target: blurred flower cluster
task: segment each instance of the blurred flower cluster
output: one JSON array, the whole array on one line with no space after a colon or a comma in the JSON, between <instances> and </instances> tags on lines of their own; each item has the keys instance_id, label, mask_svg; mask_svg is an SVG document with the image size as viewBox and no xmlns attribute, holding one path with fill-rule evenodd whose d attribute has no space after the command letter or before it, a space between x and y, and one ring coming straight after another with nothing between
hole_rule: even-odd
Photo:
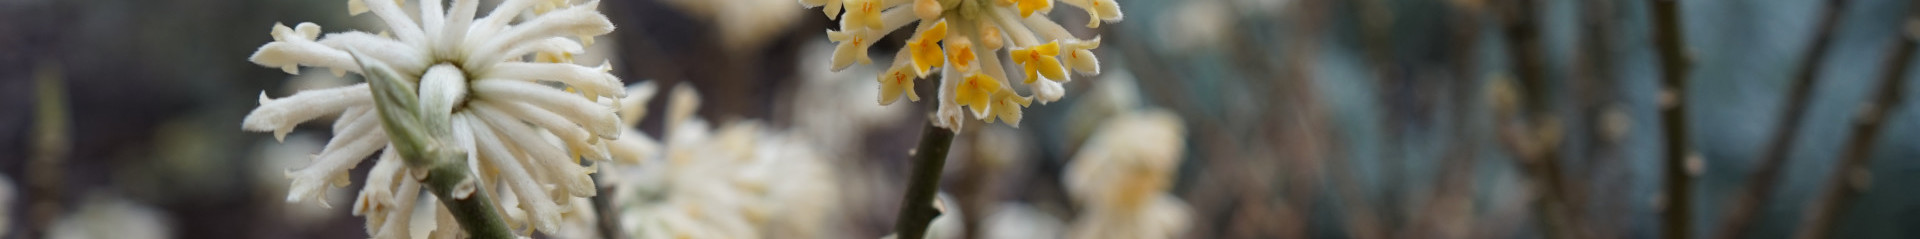
<instances>
[{"instance_id":1,"label":"blurred flower cluster","mask_svg":"<svg viewBox=\"0 0 1920 239\"><path fill-rule=\"evenodd\" d=\"M768 238L772 237L831 238L832 215L838 210L839 193L835 184L836 171L814 145L796 135L772 130L755 121L738 121L714 129L706 120L693 115L700 103L698 95L691 86L683 84L673 89L667 100L666 132L657 158L649 158L636 165L619 166L601 172L615 188L612 211L620 222L620 232L636 238Z\"/></svg>"}]
</instances>

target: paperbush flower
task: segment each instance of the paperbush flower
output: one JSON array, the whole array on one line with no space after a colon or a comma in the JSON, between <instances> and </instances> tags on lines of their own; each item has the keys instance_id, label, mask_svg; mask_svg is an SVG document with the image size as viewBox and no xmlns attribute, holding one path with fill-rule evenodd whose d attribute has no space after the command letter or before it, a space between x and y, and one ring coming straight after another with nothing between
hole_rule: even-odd
<instances>
[{"instance_id":1,"label":"paperbush flower","mask_svg":"<svg viewBox=\"0 0 1920 239\"><path fill-rule=\"evenodd\" d=\"M616 190L612 199L621 222L620 229L629 238L836 238L829 235L831 216L838 202L834 168L815 148L812 139L766 129L753 121L739 121L713 130L705 120L692 116L699 104L697 95L690 86L680 85L673 90L668 101L667 134L660 154L631 167L614 167L609 169Z\"/></svg>"},{"instance_id":2,"label":"paperbush flower","mask_svg":"<svg viewBox=\"0 0 1920 239\"><path fill-rule=\"evenodd\" d=\"M574 5L564 0L505 0L483 16L477 15L478 0L452 0L449 8L440 0L418 1L419 14L410 16L396 0L348 0L350 14L372 13L387 25L387 33L353 31L320 35L320 25L304 22L291 27L276 23L271 32L274 41L261 46L249 59L257 64L299 75L301 66L326 69L338 74L376 68L389 69L409 85L417 85L422 111L450 112L451 117L426 124L449 124L454 146L464 148L480 187L495 192L498 207L513 225L553 233L565 217L591 215L569 204L596 194L590 175L596 169L582 166L578 160L636 159L632 152L609 150L607 145L633 139L624 136L616 110L626 92L604 62L598 67L570 63L594 37L611 32L615 28L596 8L597 0ZM368 232L378 238L427 237L452 237L461 232L444 209L419 190L423 171L409 170L392 149L367 83L348 86L304 91L277 99L261 94L260 105L243 120L243 130L270 131L280 140L299 123L334 114L333 137L308 166L284 173L293 181L286 200L293 202L312 200L328 206L320 197L326 188L348 185L347 171L384 147L354 205L354 214L367 217Z\"/></svg>"},{"instance_id":3,"label":"paperbush flower","mask_svg":"<svg viewBox=\"0 0 1920 239\"><path fill-rule=\"evenodd\" d=\"M1167 193L1173 182L1184 147L1184 127L1176 114L1163 110L1146 110L1119 114L1102 124L1096 134L1089 139L1069 164L1063 179L1070 195L1083 211L1066 238L1177 238L1189 229L1192 213L1187 204L1177 197Z\"/></svg>"},{"instance_id":4,"label":"paperbush flower","mask_svg":"<svg viewBox=\"0 0 1920 239\"><path fill-rule=\"evenodd\" d=\"M975 118L992 122L995 118L1017 127L1024 107L1034 100L1045 103L1059 100L1066 93L1061 83L1071 80L1065 69L1070 68L1083 74L1094 75L1099 74L1098 61L1090 50L1099 46L1099 38L1084 40L1074 36L1047 16L1055 0L798 0L804 7L821 7L829 19L840 19L840 29L827 31L828 39L839 44L829 64L832 70L838 71L856 63L871 63L866 53L875 40L911 23L917 23L912 35L886 72L876 77L882 90L878 102L882 105L889 105L904 96L913 101L920 100L912 89L914 79L929 77L937 67L941 79L936 124L958 131L963 113L961 107L971 107ZM1122 16L1114 0L1059 0L1064 3L1086 10L1093 20L1086 26L1093 28L1104 22L1120 21ZM1031 95L1021 95L1006 80L1011 79L996 53L1003 48L1009 48L1009 56L1018 65Z\"/></svg>"}]
</instances>

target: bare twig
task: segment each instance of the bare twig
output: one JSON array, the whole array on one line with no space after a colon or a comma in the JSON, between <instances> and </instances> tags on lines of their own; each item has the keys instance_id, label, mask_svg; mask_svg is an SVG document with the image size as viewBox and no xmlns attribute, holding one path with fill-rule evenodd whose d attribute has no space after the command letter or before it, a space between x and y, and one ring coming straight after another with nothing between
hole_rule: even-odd
<instances>
[{"instance_id":1,"label":"bare twig","mask_svg":"<svg viewBox=\"0 0 1920 239\"><path fill-rule=\"evenodd\" d=\"M909 184L901 202L895 228L898 239L923 239L932 220L941 214L932 204L938 189L946 158L955 135L953 131L939 127L934 125L933 119L929 119L924 128L918 148L914 150L915 162L911 174Z\"/></svg>"},{"instance_id":2,"label":"bare twig","mask_svg":"<svg viewBox=\"0 0 1920 239\"><path fill-rule=\"evenodd\" d=\"M1817 199L1807 207L1795 238L1826 238L1838 220L1836 219L1846 204L1866 191L1870 177L1867 165L1881 128L1890 116L1889 111L1902 101L1908 71L1906 67L1910 63L1916 43L1915 28L1920 27L1920 1L1910 2L1909 16L1899 34L1898 44L1883 67L1882 78L1879 83L1875 101L1867 102L1854 126L1850 145L1831 174L1826 180Z\"/></svg>"},{"instance_id":3,"label":"bare twig","mask_svg":"<svg viewBox=\"0 0 1920 239\"><path fill-rule=\"evenodd\" d=\"M1502 129L1508 143L1516 152L1522 168L1535 180L1537 192L1542 194L1534 203L1537 207L1536 213L1545 223L1548 238L1584 238L1586 233L1579 222L1576 199L1568 194L1570 186L1562 174L1558 151L1561 125L1551 116L1553 101L1547 81L1544 47L1540 41L1539 27L1534 16L1538 11L1532 0L1510 0L1500 15L1504 18L1503 30L1509 46L1509 52L1520 88L1517 93L1524 95L1522 114L1515 116L1521 119L1503 123Z\"/></svg>"},{"instance_id":4,"label":"bare twig","mask_svg":"<svg viewBox=\"0 0 1920 239\"><path fill-rule=\"evenodd\" d=\"M1673 0L1648 0L1653 9L1654 39L1662 66L1662 77L1667 89L1660 97L1663 105L1662 122L1667 141L1665 156L1665 197L1664 204L1665 226L1663 230L1665 238L1685 239L1691 237L1691 180L1686 165L1689 143L1686 127L1685 97L1687 77L1691 69L1691 63L1686 54L1684 35L1681 30L1678 1Z\"/></svg>"},{"instance_id":5,"label":"bare twig","mask_svg":"<svg viewBox=\"0 0 1920 239\"><path fill-rule=\"evenodd\" d=\"M1807 53L1800 60L1795 77L1790 86L1785 108L1766 147L1757 170L1751 173L1750 178L1725 215L1726 223L1719 228L1718 237L1728 239L1741 238L1758 214L1759 209L1770 201L1786 160L1791 153L1792 143L1795 139L1809 101L1808 96L1820 62L1826 56L1838 17L1838 11L1844 10L1845 0L1828 0L1825 4L1814 40Z\"/></svg>"}]
</instances>

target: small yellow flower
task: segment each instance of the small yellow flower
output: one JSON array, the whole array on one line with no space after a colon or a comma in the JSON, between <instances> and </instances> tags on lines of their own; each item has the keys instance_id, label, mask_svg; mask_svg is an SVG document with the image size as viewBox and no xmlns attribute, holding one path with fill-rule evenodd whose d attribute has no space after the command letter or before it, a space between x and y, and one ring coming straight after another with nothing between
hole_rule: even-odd
<instances>
[{"instance_id":1,"label":"small yellow flower","mask_svg":"<svg viewBox=\"0 0 1920 239\"><path fill-rule=\"evenodd\" d=\"M868 57L867 52L873 40L877 40L877 37L872 36L865 31L839 31L829 30L828 34L830 41L838 43L831 61L832 71L838 71L851 65L856 61L863 64L871 63L871 59Z\"/></svg>"},{"instance_id":2,"label":"small yellow flower","mask_svg":"<svg viewBox=\"0 0 1920 239\"><path fill-rule=\"evenodd\" d=\"M1022 118L1022 109L1030 105L1031 99L1027 97L1019 96L1015 92L1002 90L992 95L991 110L992 114L987 116L985 121L992 124L996 118L1006 122L1010 126L1017 127Z\"/></svg>"},{"instance_id":3,"label":"small yellow flower","mask_svg":"<svg viewBox=\"0 0 1920 239\"><path fill-rule=\"evenodd\" d=\"M1087 28L1098 28L1101 22L1113 22L1120 21L1123 16L1118 4L1113 0L1062 0L1066 3L1083 9L1087 11L1090 17Z\"/></svg>"},{"instance_id":4,"label":"small yellow flower","mask_svg":"<svg viewBox=\"0 0 1920 239\"><path fill-rule=\"evenodd\" d=\"M1070 41L1061 46L1065 52L1065 59L1067 66L1077 72L1089 75L1095 75L1099 74L1098 59L1090 50L1098 47L1101 39L1096 37L1095 39L1084 41Z\"/></svg>"},{"instance_id":5,"label":"small yellow flower","mask_svg":"<svg viewBox=\"0 0 1920 239\"><path fill-rule=\"evenodd\" d=\"M1017 7L1021 14L1021 17L1030 17L1034 12L1039 11L1043 12L1051 9L1052 3L1053 0L1015 0L1017 3Z\"/></svg>"},{"instance_id":6,"label":"small yellow flower","mask_svg":"<svg viewBox=\"0 0 1920 239\"><path fill-rule=\"evenodd\" d=\"M848 10L846 14L846 21L852 21L851 26L861 26L873 30L881 30L884 25L880 14L883 9L879 0L845 0L845 6Z\"/></svg>"},{"instance_id":7,"label":"small yellow flower","mask_svg":"<svg viewBox=\"0 0 1920 239\"><path fill-rule=\"evenodd\" d=\"M1060 54L1059 43L1056 41L1045 44L1024 49L1018 49L1010 51L1010 55L1015 63L1021 65L1025 70L1027 77L1025 82L1030 84L1034 82L1042 76L1057 81L1065 81L1066 78L1064 70L1056 57Z\"/></svg>"},{"instance_id":8,"label":"small yellow flower","mask_svg":"<svg viewBox=\"0 0 1920 239\"><path fill-rule=\"evenodd\" d=\"M971 41L964 38L955 38L957 39L948 40L945 46L948 52L949 61L956 72L964 72L973 70L973 64L977 59L972 47Z\"/></svg>"},{"instance_id":9,"label":"small yellow flower","mask_svg":"<svg viewBox=\"0 0 1920 239\"><path fill-rule=\"evenodd\" d=\"M954 88L955 92L954 101L961 106L970 106L976 116L983 116L988 114L988 109L992 95L1001 91L1002 86L999 80L992 77L975 72L970 74Z\"/></svg>"},{"instance_id":10,"label":"small yellow flower","mask_svg":"<svg viewBox=\"0 0 1920 239\"><path fill-rule=\"evenodd\" d=\"M905 65L894 66L884 74L880 75L876 80L881 84L880 87L881 92L879 102L882 105L889 105L897 101L903 93L909 100L917 102L920 99L914 91L914 76L909 74Z\"/></svg>"},{"instance_id":11,"label":"small yellow flower","mask_svg":"<svg viewBox=\"0 0 1920 239\"><path fill-rule=\"evenodd\" d=\"M908 47L910 52L915 73L921 77L925 77L930 69L945 63L942 62L944 53L940 47L939 42L945 39L947 34L947 26L945 21L941 21L934 24L926 30L921 31L919 35L912 39L908 40Z\"/></svg>"}]
</instances>

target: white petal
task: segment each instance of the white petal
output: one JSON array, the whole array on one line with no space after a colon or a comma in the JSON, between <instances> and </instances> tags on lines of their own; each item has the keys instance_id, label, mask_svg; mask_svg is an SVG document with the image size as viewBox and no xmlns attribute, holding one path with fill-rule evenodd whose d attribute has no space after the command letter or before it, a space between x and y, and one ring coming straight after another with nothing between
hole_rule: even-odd
<instances>
[{"instance_id":1,"label":"white petal","mask_svg":"<svg viewBox=\"0 0 1920 239\"><path fill-rule=\"evenodd\" d=\"M475 117L489 124L507 145L520 149L530 157L524 161L530 169L546 170L542 174L548 179L544 182L556 184L574 196L587 197L593 196L597 192L586 170L581 167L570 158L567 153L543 140L541 135L515 118L492 114L482 111Z\"/></svg>"},{"instance_id":2,"label":"white petal","mask_svg":"<svg viewBox=\"0 0 1920 239\"><path fill-rule=\"evenodd\" d=\"M439 33L438 39L435 43L437 50L444 52L453 52L460 49L458 44L463 44L466 36L474 20L478 4L478 0L454 0L452 7L446 18L445 26Z\"/></svg>"},{"instance_id":3,"label":"white petal","mask_svg":"<svg viewBox=\"0 0 1920 239\"><path fill-rule=\"evenodd\" d=\"M635 130L623 130L623 136L616 140L607 141L612 160L618 162L623 163L636 164L653 157L659 150L659 142Z\"/></svg>"},{"instance_id":4,"label":"white petal","mask_svg":"<svg viewBox=\"0 0 1920 239\"><path fill-rule=\"evenodd\" d=\"M336 49L311 41L292 41L290 42L273 42L262 46L248 59L252 62L263 66L284 68L290 74L298 74L297 68L292 68L301 65L332 68L354 72L360 72L359 67L347 52Z\"/></svg>"},{"instance_id":5,"label":"white petal","mask_svg":"<svg viewBox=\"0 0 1920 239\"><path fill-rule=\"evenodd\" d=\"M513 26L487 40L470 51L479 53L468 57L466 64L470 65L477 64L489 64L502 61L511 56L500 55L504 51L518 45L531 43L539 39L566 36L595 36L605 34L612 31L614 27L610 21L596 10L597 0L558 11L551 12Z\"/></svg>"},{"instance_id":6,"label":"white petal","mask_svg":"<svg viewBox=\"0 0 1920 239\"><path fill-rule=\"evenodd\" d=\"M1043 103L1058 101L1066 93L1061 83L1049 80L1036 80L1034 84L1030 84L1038 102Z\"/></svg>"},{"instance_id":7,"label":"white petal","mask_svg":"<svg viewBox=\"0 0 1920 239\"><path fill-rule=\"evenodd\" d=\"M416 48L387 37L364 32L355 31L329 34L318 43L337 49L356 49L367 56L375 59L392 67L398 72L422 72L431 60L428 56L423 54L425 50ZM356 72L360 71L357 66L346 70Z\"/></svg>"},{"instance_id":8,"label":"white petal","mask_svg":"<svg viewBox=\"0 0 1920 239\"><path fill-rule=\"evenodd\" d=\"M445 25L445 9L443 5L445 0L422 0L419 7L421 14L417 17L421 22L423 32L428 42L441 42L438 38L442 32Z\"/></svg>"},{"instance_id":9,"label":"white petal","mask_svg":"<svg viewBox=\"0 0 1920 239\"><path fill-rule=\"evenodd\" d=\"M619 84L618 78L609 73L598 68L564 63L539 63L505 62L486 69L481 75L487 78L493 78L558 81L583 92L590 92L589 97L600 95L619 97L625 94Z\"/></svg>"},{"instance_id":10,"label":"white petal","mask_svg":"<svg viewBox=\"0 0 1920 239\"><path fill-rule=\"evenodd\" d=\"M388 30L394 33L401 41L417 47L426 45L426 38L420 27L400 7L397 2L380 0L368 1L363 1L366 6L388 26Z\"/></svg>"},{"instance_id":11,"label":"white petal","mask_svg":"<svg viewBox=\"0 0 1920 239\"><path fill-rule=\"evenodd\" d=\"M292 96L279 99L268 100L263 98L262 105L251 112L243 119L243 129L251 131L274 131L277 139L284 138L285 133L290 131L298 124L322 116L341 112L351 106L364 106L371 105L371 95L365 83L350 86L317 90L303 91Z\"/></svg>"},{"instance_id":12,"label":"white petal","mask_svg":"<svg viewBox=\"0 0 1920 239\"><path fill-rule=\"evenodd\" d=\"M393 195L396 175L402 173L402 164L394 151L384 151L378 159L366 178L366 185L361 190L352 210L352 215L361 216L381 216L395 206ZM379 224L374 218L369 218L369 224ZM370 225L371 229L376 225Z\"/></svg>"},{"instance_id":13,"label":"white petal","mask_svg":"<svg viewBox=\"0 0 1920 239\"><path fill-rule=\"evenodd\" d=\"M529 122L546 129L552 134L558 137L572 149L582 148L589 145L588 140L592 137L582 128L561 116L546 110L522 103L485 101L474 101L471 106L479 115L508 115Z\"/></svg>"},{"instance_id":14,"label":"white petal","mask_svg":"<svg viewBox=\"0 0 1920 239\"><path fill-rule=\"evenodd\" d=\"M536 0L507 0L500 3L488 13L488 15L475 21L475 25L471 26L466 37L462 41L462 47L475 47L487 40L492 38L498 32L506 29L506 24L523 11L534 4Z\"/></svg>"},{"instance_id":15,"label":"white petal","mask_svg":"<svg viewBox=\"0 0 1920 239\"><path fill-rule=\"evenodd\" d=\"M377 238L400 238L404 235L411 236L408 230L414 220L413 215L424 203L426 207L436 207L440 205L432 201L421 201L420 182L413 179L405 169L400 173L402 180L395 192L395 207L388 212L388 217L377 234L372 234Z\"/></svg>"},{"instance_id":16,"label":"white petal","mask_svg":"<svg viewBox=\"0 0 1920 239\"><path fill-rule=\"evenodd\" d=\"M304 168L286 173L288 178L293 179L287 200L292 203L310 199L318 200L323 207L330 207L321 198L328 186L343 186L347 184L346 177L347 170L351 168L374 151L388 143L384 132L377 124L358 124L348 127L348 131L338 134L331 140L323 151L314 160L312 164Z\"/></svg>"},{"instance_id":17,"label":"white petal","mask_svg":"<svg viewBox=\"0 0 1920 239\"><path fill-rule=\"evenodd\" d=\"M488 163L500 166L502 184L511 189L517 198L524 200L523 205L532 216L531 221L538 230L551 233L557 231L560 214L560 210L550 197L542 190L541 183L536 181L527 171L533 168L525 167L512 157L500 140L478 140L481 159ZM487 127L473 127L472 132L476 139L502 139Z\"/></svg>"},{"instance_id":18,"label":"white petal","mask_svg":"<svg viewBox=\"0 0 1920 239\"><path fill-rule=\"evenodd\" d=\"M1062 41L1077 40L1065 28L1048 18L1046 15L1038 14L1019 19L1032 31L1038 33L1043 37L1042 41L1051 41L1055 40Z\"/></svg>"},{"instance_id":19,"label":"white petal","mask_svg":"<svg viewBox=\"0 0 1920 239\"><path fill-rule=\"evenodd\" d=\"M612 108L590 101L585 98L543 85L523 81L495 79L484 79L472 84L477 99L505 102L525 102L571 119L596 135L604 137L617 137L618 129L616 114Z\"/></svg>"},{"instance_id":20,"label":"white petal","mask_svg":"<svg viewBox=\"0 0 1920 239\"><path fill-rule=\"evenodd\" d=\"M544 39L536 40L514 46L499 56L508 58L503 60L508 60L519 59L518 57L534 53L554 53L581 54L585 52L585 48L581 43L566 37L552 37Z\"/></svg>"}]
</instances>

